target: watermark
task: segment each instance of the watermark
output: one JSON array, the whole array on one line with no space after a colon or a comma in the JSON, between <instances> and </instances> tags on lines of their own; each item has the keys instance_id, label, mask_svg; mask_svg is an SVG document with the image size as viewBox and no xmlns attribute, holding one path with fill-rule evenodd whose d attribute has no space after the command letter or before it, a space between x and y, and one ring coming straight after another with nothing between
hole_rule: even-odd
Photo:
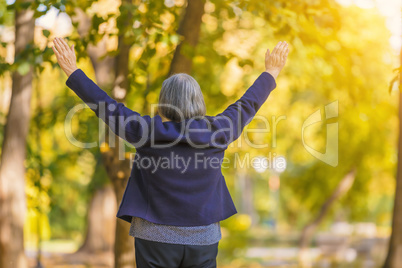
<instances>
[{"instance_id":1,"label":"watermark","mask_svg":"<svg viewBox=\"0 0 402 268\"><path fill-rule=\"evenodd\" d=\"M338 166L338 134L339 130L338 126L338 122L326 123L326 140L325 153L320 152L307 145L304 139L304 133L306 128L311 125L319 123L323 121L321 114L321 108L308 117L304 122L302 128L302 140L304 148L312 155L323 162L334 167ZM324 106L325 117L324 121L330 119L338 117L338 100Z\"/></svg>"},{"instance_id":2,"label":"watermark","mask_svg":"<svg viewBox=\"0 0 402 268\"><path fill-rule=\"evenodd\" d=\"M212 156L203 152L195 152L184 155L171 151L167 154L162 156L155 156L143 155L140 153L130 153L130 169L134 166L138 169L148 171L152 174L169 170L173 170L176 172L184 173L189 170L205 170L237 168L248 169L255 169L256 171L261 173L268 169L279 173L285 170L286 166L286 160L284 156L279 156L275 153L270 153L266 156L250 156L250 153L241 154L239 153L235 153L233 158L226 157Z\"/></svg>"},{"instance_id":3,"label":"watermark","mask_svg":"<svg viewBox=\"0 0 402 268\"><path fill-rule=\"evenodd\" d=\"M201 116L193 118L185 119L183 114L176 106L168 105L170 109L175 109L182 119L176 122L165 123L159 115L154 112L159 105L155 104L151 105L151 115L142 116L121 104L111 100L109 103L101 102L97 104L90 103L75 105L67 114L64 125L67 139L76 146L82 148L92 148L96 147L105 148L106 143L108 148L119 147L119 160L127 159L126 144L133 148L149 147L161 149L174 147L180 143L184 143L196 149L219 148L223 150L234 147L241 148L244 144L248 147L258 149L270 148L271 150L277 148L277 137L278 129L288 118L284 115L267 117L260 114L256 115L250 110L242 106L240 102L231 105L223 112L215 116ZM301 140L306 151L319 160L334 167L338 166L338 123L326 121L338 117L338 100L325 105L323 112L325 116L321 116L321 109L317 110L306 118L301 128ZM96 140L89 142L82 142L75 138L72 129L72 121L80 111L89 107L99 117L99 135ZM305 139L305 133L308 127L319 123L324 123L326 127L326 136L325 153L321 152L308 145ZM195 155L193 160L174 158L168 164L165 160L151 159L140 159L136 161L144 161L144 165L148 164L152 166L171 166L173 160L177 166L181 165L182 171L193 161L197 163ZM249 136L262 135L270 138L259 139L259 144ZM214 163L223 168L222 156L220 161L211 163L212 167ZM255 123L252 129L249 125L252 119ZM113 133L122 139L117 139L112 135L105 135ZM261 165L270 164L266 158ZM241 159L247 163L252 161ZM212 161L205 159L201 161ZM255 168L258 173L259 168Z\"/></svg>"}]
</instances>

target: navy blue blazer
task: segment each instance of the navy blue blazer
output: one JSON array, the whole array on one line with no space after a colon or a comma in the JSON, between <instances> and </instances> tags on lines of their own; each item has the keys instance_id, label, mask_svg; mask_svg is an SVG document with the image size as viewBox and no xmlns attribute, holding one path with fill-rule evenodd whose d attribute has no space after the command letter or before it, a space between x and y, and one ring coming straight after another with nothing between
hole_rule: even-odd
<instances>
[{"instance_id":1,"label":"navy blue blazer","mask_svg":"<svg viewBox=\"0 0 402 268\"><path fill-rule=\"evenodd\" d=\"M230 195L221 169L224 153L230 143L236 140L240 135L244 127L250 122L276 85L274 77L266 72L262 72L252 85L239 100L229 106L221 113L216 116L209 116L187 119L180 122L163 122L159 115L152 117L147 115L143 116L111 98L90 79L86 75L81 69L77 69L67 78L66 85L74 91L111 129L114 133L135 146L136 153L132 163L132 168L121 203L116 216L121 219L130 222L133 215L155 223L178 226L195 226L206 225L223 220L237 213L235 206Z\"/></svg>"}]
</instances>

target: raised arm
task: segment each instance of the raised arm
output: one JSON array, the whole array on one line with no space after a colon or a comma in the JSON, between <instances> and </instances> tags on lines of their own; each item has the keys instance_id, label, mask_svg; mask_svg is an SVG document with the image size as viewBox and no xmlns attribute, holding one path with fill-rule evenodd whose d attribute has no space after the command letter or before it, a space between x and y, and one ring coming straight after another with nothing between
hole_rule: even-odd
<instances>
[{"instance_id":1,"label":"raised arm","mask_svg":"<svg viewBox=\"0 0 402 268\"><path fill-rule=\"evenodd\" d=\"M76 58L73 44L70 48L62 38L55 38L53 47L52 48L56 56L61 69L65 72L68 77L66 85L74 91L95 113L99 117L107 124L116 135L131 143L135 143L140 142L142 138L145 138L148 124L149 124L149 117L143 117L138 113L131 110L122 103L116 101L100 88L89 78L85 74L82 70L77 68L76 63Z\"/></svg>"},{"instance_id":2,"label":"raised arm","mask_svg":"<svg viewBox=\"0 0 402 268\"><path fill-rule=\"evenodd\" d=\"M273 89L276 88L276 79L286 62L289 50L287 42L279 42L275 47L271 54L269 48L266 52L265 57L265 64L266 70L260 74L253 84L244 94L241 98L234 103L230 105L221 113L215 117L215 122L219 125L221 129L225 129L226 143L227 144L237 139L240 135L244 128L253 118L262 105L266 100Z\"/></svg>"}]
</instances>

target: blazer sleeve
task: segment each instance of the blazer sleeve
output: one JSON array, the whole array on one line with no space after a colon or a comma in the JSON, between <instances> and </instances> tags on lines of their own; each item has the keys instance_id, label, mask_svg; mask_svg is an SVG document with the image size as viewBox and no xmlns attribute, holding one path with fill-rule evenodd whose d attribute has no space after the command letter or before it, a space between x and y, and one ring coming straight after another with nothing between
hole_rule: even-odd
<instances>
[{"instance_id":1,"label":"blazer sleeve","mask_svg":"<svg viewBox=\"0 0 402 268\"><path fill-rule=\"evenodd\" d=\"M122 103L118 102L112 98L104 91L100 88L89 78L86 75L81 69L77 69L69 76L65 84L71 89L88 105L90 109L94 111L97 116L105 122L116 135L129 142L134 144L140 142L147 134L149 123L149 116L142 116L138 113L129 109Z\"/></svg>"},{"instance_id":2,"label":"blazer sleeve","mask_svg":"<svg viewBox=\"0 0 402 268\"><path fill-rule=\"evenodd\" d=\"M248 89L243 95L243 96L234 103L230 105L221 113L215 116L214 119L215 124L217 124L217 128L224 132L225 144L228 145L240 136L245 126L250 123L253 118L268 97L272 90L276 88L276 82L274 77L270 74L266 72L263 72Z\"/></svg>"}]
</instances>

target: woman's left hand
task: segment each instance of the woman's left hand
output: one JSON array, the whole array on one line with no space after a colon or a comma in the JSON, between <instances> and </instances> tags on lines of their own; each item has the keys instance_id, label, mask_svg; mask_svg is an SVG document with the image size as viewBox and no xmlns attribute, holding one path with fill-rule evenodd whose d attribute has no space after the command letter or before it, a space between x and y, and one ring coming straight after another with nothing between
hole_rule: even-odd
<instances>
[{"instance_id":1,"label":"woman's left hand","mask_svg":"<svg viewBox=\"0 0 402 268\"><path fill-rule=\"evenodd\" d=\"M76 57L73 44L70 48L64 39L55 37L54 42L53 40L54 45L52 48L56 56L58 63L61 68L66 74L69 77L74 71L78 69L76 63Z\"/></svg>"}]
</instances>

